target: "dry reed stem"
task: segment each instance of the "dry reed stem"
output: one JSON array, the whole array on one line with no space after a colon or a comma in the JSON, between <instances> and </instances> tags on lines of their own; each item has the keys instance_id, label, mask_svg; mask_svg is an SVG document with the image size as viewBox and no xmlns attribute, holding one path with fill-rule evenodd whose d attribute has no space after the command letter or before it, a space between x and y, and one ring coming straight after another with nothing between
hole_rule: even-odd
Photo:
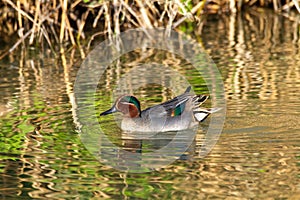
<instances>
[{"instance_id":1,"label":"dry reed stem","mask_svg":"<svg viewBox=\"0 0 300 200\"><path fill-rule=\"evenodd\" d=\"M120 28L119 17L121 10L122 7L121 4L118 4L118 0L114 0L113 2L114 10L115 10L114 17L114 21L115 25L114 23L115 27L114 25L114 31L117 36L120 35Z\"/></svg>"},{"instance_id":2,"label":"dry reed stem","mask_svg":"<svg viewBox=\"0 0 300 200\"><path fill-rule=\"evenodd\" d=\"M166 33L169 37L171 33L172 27L173 22L176 16L178 11L178 7L179 7L177 3L169 3L167 12L169 20L166 28Z\"/></svg>"},{"instance_id":3,"label":"dry reed stem","mask_svg":"<svg viewBox=\"0 0 300 200\"><path fill-rule=\"evenodd\" d=\"M41 30L41 31L48 44L53 51L52 41L51 43L49 36L48 35L48 33L45 28L43 24ZM41 34L40 37L42 36ZM41 39L40 40L41 42Z\"/></svg>"},{"instance_id":4,"label":"dry reed stem","mask_svg":"<svg viewBox=\"0 0 300 200\"><path fill-rule=\"evenodd\" d=\"M81 36L84 40L85 38L85 36L83 31L86 21L87 18L89 14L90 10L89 9L82 15L81 20L79 23L81 23L77 26L79 27L78 29L78 33L76 38L77 38L78 41Z\"/></svg>"},{"instance_id":5,"label":"dry reed stem","mask_svg":"<svg viewBox=\"0 0 300 200\"><path fill-rule=\"evenodd\" d=\"M142 17L144 23L143 23L142 27L153 28L152 24L149 18L147 12L146 14L146 10L143 4L140 0L136 0L137 5L139 6Z\"/></svg>"},{"instance_id":6,"label":"dry reed stem","mask_svg":"<svg viewBox=\"0 0 300 200\"><path fill-rule=\"evenodd\" d=\"M164 9L159 19L160 22L163 22L164 16L166 15L167 11L167 6L168 8L167 4L164 4Z\"/></svg>"},{"instance_id":7,"label":"dry reed stem","mask_svg":"<svg viewBox=\"0 0 300 200\"><path fill-rule=\"evenodd\" d=\"M22 20L22 16L20 12L17 12L18 18L18 23L19 27L23 27L23 26L22 23L23 25ZM21 6L20 1L17 1L17 6L18 10L21 10Z\"/></svg>"},{"instance_id":8,"label":"dry reed stem","mask_svg":"<svg viewBox=\"0 0 300 200\"><path fill-rule=\"evenodd\" d=\"M60 0L60 2L62 9L61 23L60 30L60 34L59 39L60 43L62 43L64 38L66 22L66 16L67 4L67 0Z\"/></svg>"},{"instance_id":9,"label":"dry reed stem","mask_svg":"<svg viewBox=\"0 0 300 200\"><path fill-rule=\"evenodd\" d=\"M30 37L29 43L30 45L32 44L35 37L35 32L36 30L40 30L40 27L38 23L38 19L40 12L40 1L38 0L34 1L36 2L36 7L34 19L34 24L37 24L37 26L33 26L32 28L33 30Z\"/></svg>"},{"instance_id":10,"label":"dry reed stem","mask_svg":"<svg viewBox=\"0 0 300 200\"><path fill-rule=\"evenodd\" d=\"M67 29L66 31L68 31L71 42L73 46L76 46L76 44L73 33L73 30L70 24L69 19L70 18L66 17L66 21Z\"/></svg>"},{"instance_id":11,"label":"dry reed stem","mask_svg":"<svg viewBox=\"0 0 300 200\"><path fill-rule=\"evenodd\" d=\"M145 3L153 13L154 14L159 15L159 12L157 8L155 8L154 4L150 2L153 0L148 1L150 0L146 0Z\"/></svg>"},{"instance_id":12,"label":"dry reed stem","mask_svg":"<svg viewBox=\"0 0 300 200\"><path fill-rule=\"evenodd\" d=\"M103 5L99 10L97 15L95 19L94 18L93 27L94 29L96 27L99 20L103 13L104 9Z\"/></svg>"},{"instance_id":13,"label":"dry reed stem","mask_svg":"<svg viewBox=\"0 0 300 200\"><path fill-rule=\"evenodd\" d=\"M299 13L300 13L300 7L298 1L299 0L291 0L293 1L296 8Z\"/></svg>"},{"instance_id":14,"label":"dry reed stem","mask_svg":"<svg viewBox=\"0 0 300 200\"><path fill-rule=\"evenodd\" d=\"M112 29L111 26L111 22L109 10L109 2L105 2L103 6L104 6L105 23L105 27L107 31L109 40L112 41L113 35Z\"/></svg>"},{"instance_id":15,"label":"dry reed stem","mask_svg":"<svg viewBox=\"0 0 300 200\"><path fill-rule=\"evenodd\" d=\"M229 0L229 8L232 13L236 13L237 12L236 5L236 0Z\"/></svg>"},{"instance_id":16,"label":"dry reed stem","mask_svg":"<svg viewBox=\"0 0 300 200\"><path fill-rule=\"evenodd\" d=\"M144 27L142 22L138 16L138 14L125 3L124 0L121 0L122 7L123 5L125 9L126 8L131 15L134 16L135 16L136 20L137 20L139 25L143 27Z\"/></svg>"},{"instance_id":17,"label":"dry reed stem","mask_svg":"<svg viewBox=\"0 0 300 200\"><path fill-rule=\"evenodd\" d=\"M70 8L71 10L75 8L78 4L82 2L82 0L76 0L75 2L71 4Z\"/></svg>"},{"instance_id":18,"label":"dry reed stem","mask_svg":"<svg viewBox=\"0 0 300 200\"><path fill-rule=\"evenodd\" d=\"M100 36L98 35L103 35L107 32L101 32L103 31L99 32L98 32L92 35L87 45L87 49L90 49L91 44L95 37Z\"/></svg>"},{"instance_id":19,"label":"dry reed stem","mask_svg":"<svg viewBox=\"0 0 300 200\"><path fill-rule=\"evenodd\" d=\"M135 26L138 27L139 25L138 23L142 23L141 22L137 16L137 14L129 7L128 7L127 3L122 0L120 2L122 7L123 6L124 8L123 13L128 21ZM132 18L132 16L136 16L134 17L136 18L138 22L137 24ZM126 11L130 12L128 13L130 14L125 14L127 13Z\"/></svg>"}]
</instances>

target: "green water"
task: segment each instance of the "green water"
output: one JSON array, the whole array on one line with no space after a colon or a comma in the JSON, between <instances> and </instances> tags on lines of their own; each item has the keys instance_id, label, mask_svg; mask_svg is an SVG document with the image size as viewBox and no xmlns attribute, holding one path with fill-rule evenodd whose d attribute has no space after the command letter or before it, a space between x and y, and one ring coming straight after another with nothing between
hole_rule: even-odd
<instances>
[{"instance_id":1,"label":"green water","mask_svg":"<svg viewBox=\"0 0 300 200\"><path fill-rule=\"evenodd\" d=\"M75 117L78 109L74 108L74 82L82 60L76 52L67 58L63 56L56 58L48 54L37 54L32 50L22 50L0 61L0 189L0 199L27 199L31 198L70 199L224 199L300 199L300 51L299 26L296 21L281 16L268 13L256 13L252 11L242 16L209 16L202 29L188 25L180 30L194 30L188 34L197 41L211 57L222 75L227 103L226 118L222 134L211 152L201 159L198 155L209 121L199 127L196 137L185 153L178 156L178 160L160 169L145 173L130 173L117 170L97 160L80 140L80 121ZM152 62L163 63L183 75L192 85L196 93L209 93L205 83L196 70L183 60L167 52L148 49L144 55L138 51L130 53L111 65L101 79L97 87L95 111L99 113L109 108L113 102L113 90L122 76L130 71L133 67L142 63ZM152 140L135 140L125 135L114 120L114 115L106 118L97 118L108 138L116 145L129 152L152 151L160 148L172 140L172 134L164 135ZM172 98L176 94L159 84L149 84L134 90L134 81L142 79L138 76L132 76L129 82L125 80L130 92L139 97L143 108ZM132 159L132 163L139 162L131 156L120 159ZM205 106L211 106L212 102L208 101ZM181 83L179 78L174 84Z\"/></svg>"}]
</instances>

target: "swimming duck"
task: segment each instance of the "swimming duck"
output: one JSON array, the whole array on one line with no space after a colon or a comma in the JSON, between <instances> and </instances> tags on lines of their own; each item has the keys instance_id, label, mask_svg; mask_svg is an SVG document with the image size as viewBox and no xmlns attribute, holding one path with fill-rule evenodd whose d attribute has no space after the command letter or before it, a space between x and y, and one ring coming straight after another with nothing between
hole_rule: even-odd
<instances>
[{"instance_id":1,"label":"swimming duck","mask_svg":"<svg viewBox=\"0 0 300 200\"><path fill-rule=\"evenodd\" d=\"M208 99L208 96L204 95L195 95L190 93L191 87L190 85L184 93L170 100L146 109L141 111L140 101L135 97L130 95L123 95L118 98L112 107L108 110L99 114L102 116L117 112L121 112L123 114L123 118L121 124L121 129L125 131L136 132L155 132L178 131L187 129L191 128L195 126L200 122L204 121L210 114L219 110L220 109L210 109L200 108L200 105Z\"/></svg>"}]
</instances>

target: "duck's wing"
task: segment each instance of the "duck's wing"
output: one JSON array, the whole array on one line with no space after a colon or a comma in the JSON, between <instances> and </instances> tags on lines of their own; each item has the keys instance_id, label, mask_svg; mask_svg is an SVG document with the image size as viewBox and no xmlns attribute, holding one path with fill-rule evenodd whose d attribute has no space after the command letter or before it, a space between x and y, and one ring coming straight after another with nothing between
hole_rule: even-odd
<instances>
[{"instance_id":1,"label":"duck's wing","mask_svg":"<svg viewBox=\"0 0 300 200\"><path fill-rule=\"evenodd\" d=\"M144 111L145 112L151 112L152 117L154 115L157 117L173 117L181 115L185 109L186 105L187 102L192 99L192 101L193 107L198 106L205 101L208 97L204 95L196 95L196 96L190 93L189 94L191 87L188 87L184 93L170 100L155 106L149 108Z\"/></svg>"}]
</instances>

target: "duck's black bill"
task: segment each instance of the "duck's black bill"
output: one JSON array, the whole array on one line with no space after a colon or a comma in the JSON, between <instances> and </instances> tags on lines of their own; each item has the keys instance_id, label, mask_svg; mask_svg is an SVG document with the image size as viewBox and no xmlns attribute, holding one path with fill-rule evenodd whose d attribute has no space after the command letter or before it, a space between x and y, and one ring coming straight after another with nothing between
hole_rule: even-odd
<instances>
[{"instance_id":1,"label":"duck's black bill","mask_svg":"<svg viewBox=\"0 0 300 200\"><path fill-rule=\"evenodd\" d=\"M114 105L113 107L106 111L100 114L100 116L102 116L110 114L118 111L115 107Z\"/></svg>"}]
</instances>

